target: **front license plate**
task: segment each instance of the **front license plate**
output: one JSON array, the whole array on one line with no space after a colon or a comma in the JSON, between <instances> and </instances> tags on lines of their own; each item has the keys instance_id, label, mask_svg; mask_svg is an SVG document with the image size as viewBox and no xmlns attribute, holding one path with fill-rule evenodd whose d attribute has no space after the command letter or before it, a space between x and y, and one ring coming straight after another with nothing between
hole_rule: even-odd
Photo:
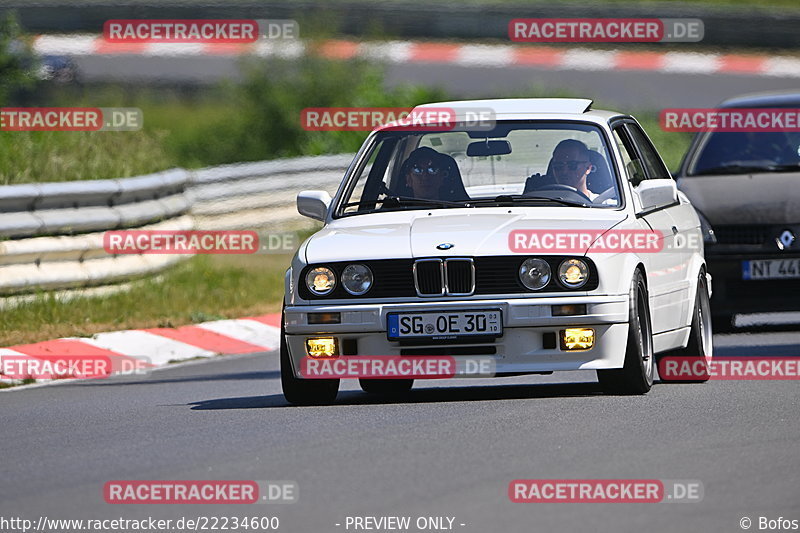
<instances>
[{"instance_id":1,"label":"front license plate","mask_svg":"<svg viewBox=\"0 0 800 533\"><path fill-rule=\"evenodd\" d=\"M776 279L796 279L800 278L800 259L780 259L778 260L754 260L742 261L742 279L747 280Z\"/></svg>"},{"instance_id":2,"label":"front license plate","mask_svg":"<svg viewBox=\"0 0 800 533\"><path fill-rule=\"evenodd\" d=\"M452 339L467 336L502 336L502 315L499 309L462 312L388 313L387 318L387 335L390 340L413 338L428 338L432 340Z\"/></svg>"}]
</instances>

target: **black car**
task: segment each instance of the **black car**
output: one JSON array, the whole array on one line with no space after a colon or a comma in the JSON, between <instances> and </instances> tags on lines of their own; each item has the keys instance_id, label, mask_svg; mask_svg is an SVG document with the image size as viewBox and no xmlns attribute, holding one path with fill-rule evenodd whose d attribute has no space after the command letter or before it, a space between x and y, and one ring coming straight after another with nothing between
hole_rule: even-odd
<instances>
[{"instance_id":1,"label":"black car","mask_svg":"<svg viewBox=\"0 0 800 533\"><path fill-rule=\"evenodd\" d=\"M712 310L716 331L730 330L734 314L800 310L800 153L800 131L760 132L707 132L695 135L676 175L679 189L687 195L700 215L704 237L705 255L713 285ZM739 97L725 101L720 108L800 108L800 92L763 94Z\"/></svg>"},{"instance_id":2,"label":"black car","mask_svg":"<svg viewBox=\"0 0 800 533\"><path fill-rule=\"evenodd\" d=\"M63 55L45 54L37 55L32 52L29 45L22 41L18 40L14 40L9 43L8 50L12 56L19 58L20 65L26 70L30 72L32 77L41 81L53 81L59 83L68 83L78 81L79 72L76 64L70 56Z\"/></svg>"},{"instance_id":3,"label":"black car","mask_svg":"<svg viewBox=\"0 0 800 533\"><path fill-rule=\"evenodd\" d=\"M74 62L70 57L57 55L46 54L39 57L39 65L36 74L37 78L41 80L51 80L60 83L67 83L77 81L78 77L78 69Z\"/></svg>"}]
</instances>

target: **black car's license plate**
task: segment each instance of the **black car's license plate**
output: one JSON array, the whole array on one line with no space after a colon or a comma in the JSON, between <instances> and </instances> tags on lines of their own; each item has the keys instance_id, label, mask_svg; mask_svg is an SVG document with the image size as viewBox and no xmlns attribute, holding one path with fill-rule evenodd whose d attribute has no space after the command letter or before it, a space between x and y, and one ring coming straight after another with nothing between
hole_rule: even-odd
<instances>
[{"instance_id":1,"label":"black car's license plate","mask_svg":"<svg viewBox=\"0 0 800 533\"><path fill-rule=\"evenodd\" d=\"M742 279L747 280L776 279L796 279L800 278L800 259L780 259L778 260L747 260L742 262Z\"/></svg>"},{"instance_id":2,"label":"black car's license plate","mask_svg":"<svg viewBox=\"0 0 800 533\"><path fill-rule=\"evenodd\" d=\"M390 340L429 338L433 340L442 339L449 339L467 336L489 336L496 337L502 335L502 315L499 309L449 312L391 313L387 314L387 335Z\"/></svg>"}]
</instances>

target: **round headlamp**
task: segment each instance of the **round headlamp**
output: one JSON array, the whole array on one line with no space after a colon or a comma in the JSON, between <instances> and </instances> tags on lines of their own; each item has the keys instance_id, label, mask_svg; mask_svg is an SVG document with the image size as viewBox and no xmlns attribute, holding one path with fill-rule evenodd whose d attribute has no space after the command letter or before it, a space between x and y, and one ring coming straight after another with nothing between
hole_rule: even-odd
<instances>
[{"instance_id":1,"label":"round headlamp","mask_svg":"<svg viewBox=\"0 0 800 533\"><path fill-rule=\"evenodd\" d=\"M345 290L352 295L357 296L365 294L371 287L373 283L373 276L371 270L366 265L360 264L350 264L343 270L341 278L342 284Z\"/></svg>"},{"instance_id":2,"label":"round headlamp","mask_svg":"<svg viewBox=\"0 0 800 533\"><path fill-rule=\"evenodd\" d=\"M551 278L551 269L548 263L542 259L534 258L529 258L523 262L519 269L519 279L525 287L531 290L538 290L546 286L549 282Z\"/></svg>"},{"instance_id":3,"label":"round headlamp","mask_svg":"<svg viewBox=\"0 0 800 533\"><path fill-rule=\"evenodd\" d=\"M562 261L559 267L559 280L563 286L572 289L576 289L581 287L586 284L589 278L589 269L587 263L580 259L569 259Z\"/></svg>"},{"instance_id":4,"label":"round headlamp","mask_svg":"<svg viewBox=\"0 0 800 533\"><path fill-rule=\"evenodd\" d=\"M312 294L319 296L323 296L331 293L334 289L336 285L336 278L334 273L330 268L324 267L317 267L308 271L306 275L306 283L307 287Z\"/></svg>"}]
</instances>

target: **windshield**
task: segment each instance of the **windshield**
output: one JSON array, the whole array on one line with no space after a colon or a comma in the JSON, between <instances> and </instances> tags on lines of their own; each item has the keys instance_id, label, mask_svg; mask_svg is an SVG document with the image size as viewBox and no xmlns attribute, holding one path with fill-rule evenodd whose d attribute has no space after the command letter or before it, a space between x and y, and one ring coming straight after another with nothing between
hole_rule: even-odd
<instances>
[{"instance_id":1,"label":"windshield","mask_svg":"<svg viewBox=\"0 0 800 533\"><path fill-rule=\"evenodd\" d=\"M780 172L800 170L800 132L712 132L700 140L703 144L687 175L739 174L757 172Z\"/></svg>"},{"instance_id":2,"label":"windshield","mask_svg":"<svg viewBox=\"0 0 800 533\"><path fill-rule=\"evenodd\" d=\"M554 205L599 208L613 208L621 205L616 178L604 135L598 126L584 123L552 122L501 122L491 131L475 132L462 129L449 131L385 131L377 134L362 164L350 181L337 210L337 217L381 211L416 209L443 209L459 207L482 207L502 205Z\"/></svg>"}]
</instances>

